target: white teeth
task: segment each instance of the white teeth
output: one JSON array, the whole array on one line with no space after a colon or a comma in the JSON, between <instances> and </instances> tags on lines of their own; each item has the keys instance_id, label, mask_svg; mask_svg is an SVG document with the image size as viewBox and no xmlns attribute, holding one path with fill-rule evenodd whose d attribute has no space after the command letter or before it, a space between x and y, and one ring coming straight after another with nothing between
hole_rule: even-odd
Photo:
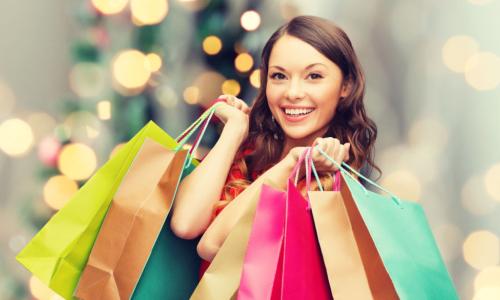
<instances>
[{"instance_id":1,"label":"white teeth","mask_svg":"<svg viewBox=\"0 0 500 300\"><path fill-rule=\"evenodd\" d=\"M295 116L300 115L304 115L308 114L314 110L315 109L293 109L285 108L285 112L287 115L291 115Z\"/></svg>"}]
</instances>

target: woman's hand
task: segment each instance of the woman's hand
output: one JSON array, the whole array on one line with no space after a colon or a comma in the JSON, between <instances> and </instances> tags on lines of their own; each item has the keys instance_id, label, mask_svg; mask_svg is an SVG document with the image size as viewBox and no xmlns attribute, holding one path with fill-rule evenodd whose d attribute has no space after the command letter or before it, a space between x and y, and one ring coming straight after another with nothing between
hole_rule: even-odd
<instances>
[{"instance_id":1,"label":"woman's hand","mask_svg":"<svg viewBox=\"0 0 500 300\"><path fill-rule=\"evenodd\" d=\"M234 96L230 95L222 95L217 98L226 100L217 105L215 110L215 114L225 125L224 130L230 132L231 136L233 133L238 136L240 141L245 140L248 134L249 126L249 115L250 109L246 103L242 100Z\"/></svg>"},{"instance_id":2,"label":"woman's hand","mask_svg":"<svg viewBox=\"0 0 500 300\"><path fill-rule=\"evenodd\" d=\"M316 147L316 146L323 150L327 154L332 158L339 164L349 160L350 143L341 144L339 140L331 137L327 137L325 138L318 138L314 141L313 145L312 158L314 165L318 172L333 172L338 170L338 168L334 163L330 161L324 156L320 152ZM293 159L296 164L300 156L306 148L304 147L296 147L291 149L289 154Z\"/></svg>"},{"instance_id":3,"label":"woman's hand","mask_svg":"<svg viewBox=\"0 0 500 300\"><path fill-rule=\"evenodd\" d=\"M222 95L217 98L226 100L218 105L215 111L215 115L225 124L230 120L235 119L239 121L248 120L248 116L250 109L248 105L242 100L232 95Z\"/></svg>"}]
</instances>

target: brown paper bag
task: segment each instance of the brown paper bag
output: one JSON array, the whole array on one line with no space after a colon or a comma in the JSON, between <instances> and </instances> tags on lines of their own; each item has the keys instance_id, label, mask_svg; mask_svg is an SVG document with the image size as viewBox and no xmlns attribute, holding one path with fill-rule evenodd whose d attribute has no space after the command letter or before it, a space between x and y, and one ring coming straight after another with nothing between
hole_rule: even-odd
<instances>
[{"instance_id":1,"label":"brown paper bag","mask_svg":"<svg viewBox=\"0 0 500 300\"><path fill-rule=\"evenodd\" d=\"M331 191L327 192L309 192L309 197L318 238L334 299L338 300L351 299L355 300L376 299L399 299L392 282L383 264L361 216L355 205L349 190L343 181L340 192Z\"/></svg>"},{"instance_id":2,"label":"brown paper bag","mask_svg":"<svg viewBox=\"0 0 500 300\"><path fill-rule=\"evenodd\" d=\"M278 186L267 179L263 182L255 182L248 187L232 201L249 201L249 205L243 216L239 220L229 234L209 267L204 274L198 285L190 298L192 300L224 300L235 299L238 291L247 246L252 228L253 220L256 210L261 190L263 184L273 187Z\"/></svg>"},{"instance_id":3,"label":"brown paper bag","mask_svg":"<svg viewBox=\"0 0 500 300\"><path fill-rule=\"evenodd\" d=\"M183 150L176 153L147 138L128 172L125 176L115 196L102 225L88 261L78 285L75 296L81 299L129 299L139 279L162 227L170 210L174 195L181 175L187 152Z\"/></svg>"}]
</instances>

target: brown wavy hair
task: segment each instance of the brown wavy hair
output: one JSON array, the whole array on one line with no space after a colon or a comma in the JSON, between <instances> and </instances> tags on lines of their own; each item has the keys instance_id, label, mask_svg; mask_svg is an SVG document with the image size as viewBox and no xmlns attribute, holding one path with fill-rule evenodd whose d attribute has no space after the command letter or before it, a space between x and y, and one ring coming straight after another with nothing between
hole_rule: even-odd
<instances>
[{"instance_id":1,"label":"brown wavy hair","mask_svg":"<svg viewBox=\"0 0 500 300\"><path fill-rule=\"evenodd\" d=\"M281 157L284 146L284 133L282 129L272 118L272 114L269 108L266 93L268 66L271 51L277 40L284 35L289 35L298 38L312 46L337 65L341 69L344 83L351 85L350 94L338 102L335 114L324 137L335 137L342 143L350 142L350 158L347 163L357 169L363 168L365 173L369 174L375 168L381 175L381 170L374 164L374 145L377 135L377 128L375 124L366 114L363 102L365 91L365 77L350 40L343 30L330 21L319 17L311 16L299 16L294 18L274 32L265 45L261 54L260 77L260 89L251 109L249 117L250 122L248 137L239 150L232 168L238 168L246 179L230 179L224 188L225 202L231 201L234 190L242 190L247 186L258 176L278 162ZM331 189L333 181L331 174L321 173L321 182L326 190ZM252 154L242 155L247 149L253 149ZM317 185L312 188L317 190Z\"/></svg>"}]
</instances>

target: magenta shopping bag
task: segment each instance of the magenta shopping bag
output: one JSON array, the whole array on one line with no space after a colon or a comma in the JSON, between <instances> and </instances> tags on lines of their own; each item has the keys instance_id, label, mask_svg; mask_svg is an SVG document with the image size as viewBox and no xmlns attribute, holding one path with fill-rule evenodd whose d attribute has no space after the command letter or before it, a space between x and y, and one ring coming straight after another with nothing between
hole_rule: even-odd
<instances>
[{"instance_id":1,"label":"magenta shopping bag","mask_svg":"<svg viewBox=\"0 0 500 300\"><path fill-rule=\"evenodd\" d=\"M245 257L237 300L261 299L264 300L271 299L271 296L282 246L283 233L285 220L285 203L286 193L283 191L276 190L268 186L263 185L254 219Z\"/></svg>"},{"instance_id":2,"label":"magenta shopping bag","mask_svg":"<svg viewBox=\"0 0 500 300\"><path fill-rule=\"evenodd\" d=\"M309 160L310 148L302 154L289 179L287 191L278 191L268 187L263 188L255 216L245 258L238 294L238 300L257 299L261 300L296 299L332 299L327 276L316 235L310 208L306 199L302 197L292 179L296 177L303 162ZM310 186L311 165L306 163L306 186L308 190Z\"/></svg>"}]
</instances>

